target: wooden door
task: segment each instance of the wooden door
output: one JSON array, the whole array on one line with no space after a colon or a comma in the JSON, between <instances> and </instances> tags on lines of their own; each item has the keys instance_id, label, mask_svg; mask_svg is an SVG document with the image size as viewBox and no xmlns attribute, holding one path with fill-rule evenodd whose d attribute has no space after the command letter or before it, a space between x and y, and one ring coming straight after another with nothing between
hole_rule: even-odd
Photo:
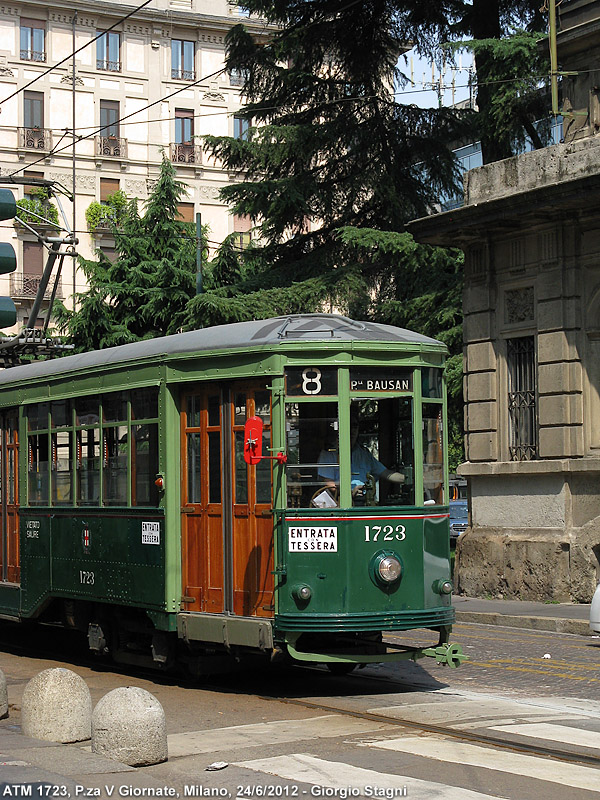
<instances>
[{"instance_id":1,"label":"wooden door","mask_svg":"<svg viewBox=\"0 0 600 800\"><path fill-rule=\"evenodd\" d=\"M244 423L249 416L259 416L263 422L263 455L271 456L271 419L270 392L263 385L240 383L232 386L230 394L232 432L230 443L233 469L232 572L233 612L238 615L273 617L273 590L274 586L273 563L274 522L272 511L272 460L265 458L256 466L248 466L243 459Z\"/></svg>"},{"instance_id":2,"label":"wooden door","mask_svg":"<svg viewBox=\"0 0 600 800\"><path fill-rule=\"evenodd\" d=\"M1 550L2 564L1 579L6 582L20 583L19 522L18 480L18 451L19 447L18 432L18 411L6 411L0 417L0 470L2 546Z\"/></svg>"},{"instance_id":3,"label":"wooden door","mask_svg":"<svg viewBox=\"0 0 600 800\"><path fill-rule=\"evenodd\" d=\"M246 382L219 388L208 388L184 394L182 401L182 547L183 607L189 610L218 613L228 612L246 616L273 616L273 533L271 460L265 459L256 467L250 467L243 461L243 429L247 417L256 414L262 417L265 424L264 452L269 456L271 444L270 393L263 385Z\"/></svg>"}]
</instances>

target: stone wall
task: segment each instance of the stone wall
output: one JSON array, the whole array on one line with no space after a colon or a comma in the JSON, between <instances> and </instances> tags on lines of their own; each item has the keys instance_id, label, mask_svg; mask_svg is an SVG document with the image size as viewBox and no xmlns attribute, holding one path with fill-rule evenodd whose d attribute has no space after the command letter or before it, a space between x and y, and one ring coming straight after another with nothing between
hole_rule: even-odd
<instances>
[{"instance_id":1,"label":"stone wall","mask_svg":"<svg viewBox=\"0 0 600 800\"><path fill-rule=\"evenodd\" d=\"M515 462L470 466L471 526L458 540L455 573L456 590L470 596L501 596L507 599L544 600L563 602L589 602L600 577L600 459L564 460L559 461Z\"/></svg>"}]
</instances>

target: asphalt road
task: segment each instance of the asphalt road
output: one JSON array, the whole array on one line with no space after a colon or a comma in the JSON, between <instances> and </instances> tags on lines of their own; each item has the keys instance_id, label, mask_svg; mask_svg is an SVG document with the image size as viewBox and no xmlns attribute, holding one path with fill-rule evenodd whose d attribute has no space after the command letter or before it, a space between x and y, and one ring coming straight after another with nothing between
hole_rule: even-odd
<instances>
[{"instance_id":1,"label":"asphalt road","mask_svg":"<svg viewBox=\"0 0 600 800\"><path fill-rule=\"evenodd\" d=\"M340 679L319 668L298 668L244 672L214 678L199 685L131 670L123 671L64 652L62 640L51 630L47 642L31 642L32 631L11 632L0 655L0 665L8 678L10 717L0 723L0 794L8 797L3 788L20 782L49 781L69 798L89 796L75 790L79 785L111 798L170 787L181 797L219 796L227 800L260 797L335 797L345 800L352 796L449 800L541 800L600 800L600 639L470 624L456 626L454 639L463 644L472 661L456 670L434 665L429 659L390 666L371 666ZM169 762L135 770L92 755L84 745L55 745L23 739L19 731L21 697L28 679L51 665L71 668L85 679L95 704L105 693L120 686L135 685L150 691L164 706L169 737ZM208 765L224 762L223 770L207 771Z\"/></svg>"}]
</instances>

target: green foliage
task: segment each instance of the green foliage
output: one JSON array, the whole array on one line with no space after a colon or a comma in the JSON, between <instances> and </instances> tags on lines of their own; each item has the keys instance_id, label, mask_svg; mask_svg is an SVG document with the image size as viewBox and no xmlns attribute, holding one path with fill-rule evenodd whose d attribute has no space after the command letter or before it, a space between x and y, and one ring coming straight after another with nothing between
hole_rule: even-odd
<instances>
[{"instance_id":1,"label":"green foliage","mask_svg":"<svg viewBox=\"0 0 600 800\"><path fill-rule=\"evenodd\" d=\"M112 228L121 224L124 220L128 203L129 202L126 194L121 190L118 191L107 197L105 202L92 201L86 210L85 215L88 228L92 233L99 228Z\"/></svg>"},{"instance_id":2,"label":"green foliage","mask_svg":"<svg viewBox=\"0 0 600 800\"><path fill-rule=\"evenodd\" d=\"M511 154L522 150L528 138L536 149L547 145L550 137L549 94L540 90L543 83L547 84L550 67L548 54L540 49L540 41L547 38L545 34L518 31L506 39L489 39L462 42L461 46L471 50L477 60L487 62L486 79L493 88L484 112L479 114L478 124L480 136L487 140L495 139L496 146ZM542 121L537 127L533 124L538 120Z\"/></svg>"},{"instance_id":3,"label":"green foliage","mask_svg":"<svg viewBox=\"0 0 600 800\"><path fill-rule=\"evenodd\" d=\"M467 131L464 118L449 109L423 110L396 102L390 88L397 77L396 64L406 38L399 4L390 0L356 4L331 0L304 2L247 0L244 6L276 26L268 42L256 40L241 24L228 34L227 67L246 76L243 92L249 103L241 113L253 124L244 138L206 137L206 144L230 171L244 176L244 180L226 187L221 194L237 214L250 216L258 231L261 245L242 253L224 249L218 281L188 305L188 327L317 310L335 310L360 318L401 325L445 341L453 353L461 351L461 260L456 255L418 246L409 235L398 233L409 219L427 214L440 196L452 191L456 175L449 145Z\"/></svg>"},{"instance_id":4,"label":"green foliage","mask_svg":"<svg viewBox=\"0 0 600 800\"><path fill-rule=\"evenodd\" d=\"M462 344L462 317L463 253L417 244L410 235L370 230L345 229L339 231L339 239L354 255L364 286L362 291L355 293L348 309L350 316L367 319L412 330L444 342L450 354L446 367L448 393L450 466L452 471L464 460L463 443Z\"/></svg>"},{"instance_id":5,"label":"green foliage","mask_svg":"<svg viewBox=\"0 0 600 800\"><path fill-rule=\"evenodd\" d=\"M93 350L174 333L181 329L185 320L187 303L195 293L196 273L196 239L194 226L178 220L177 204L186 192L186 187L175 179L175 168L163 157L159 179L147 202L144 214L140 215L136 200L128 201L123 209L119 227L114 228L116 259L113 264L98 250L98 261L79 259L90 288L77 296L77 309L74 313L61 306L58 313L59 327L66 332L78 351Z\"/></svg>"},{"instance_id":6,"label":"green foliage","mask_svg":"<svg viewBox=\"0 0 600 800\"><path fill-rule=\"evenodd\" d=\"M241 114L254 123L243 139L206 136L206 144L230 171L245 175L243 181L224 187L221 197L239 214L251 217L265 245L261 251L269 278L275 271L275 286L286 287L300 278L309 280L341 268L337 229L346 226L398 230L409 219L426 213L439 196L455 186L455 167L448 145L464 130L457 114L448 110L425 110L395 102L391 89L403 40L397 31L395 5L391 0L356 4L318 0L311 2L271 2L248 0L246 7L278 26L267 42L258 40L240 24L231 30L227 38L227 67L247 76L243 92L248 102Z\"/></svg>"},{"instance_id":7,"label":"green foliage","mask_svg":"<svg viewBox=\"0 0 600 800\"><path fill-rule=\"evenodd\" d=\"M31 225L42 225L46 224L38 217L42 217L58 225L59 220L57 208L50 203L48 191L45 187L32 187L29 192L30 196L17 201L17 217Z\"/></svg>"},{"instance_id":8,"label":"green foliage","mask_svg":"<svg viewBox=\"0 0 600 800\"><path fill-rule=\"evenodd\" d=\"M484 163L512 156L524 139L523 128L532 137L535 146L540 146L530 128L532 118L540 119L547 110L547 100L537 92L537 78L542 83L549 70L546 60L534 52L535 35L528 39L527 34L543 34L547 27L546 13L537 0L439 0L435 3L425 3L420 0L405 0L397 4L400 28L406 41L413 41L418 52L441 63L452 49L460 49L464 42L474 51L476 72L476 99L478 111L473 120L472 141L481 138Z\"/></svg>"}]
</instances>

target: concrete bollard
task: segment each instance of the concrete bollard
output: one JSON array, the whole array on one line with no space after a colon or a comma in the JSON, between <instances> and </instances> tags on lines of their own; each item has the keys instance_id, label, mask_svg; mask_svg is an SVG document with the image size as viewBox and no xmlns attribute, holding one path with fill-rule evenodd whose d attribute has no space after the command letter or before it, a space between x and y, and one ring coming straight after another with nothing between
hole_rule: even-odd
<instances>
[{"instance_id":1,"label":"concrete bollard","mask_svg":"<svg viewBox=\"0 0 600 800\"><path fill-rule=\"evenodd\" d=\"M92 751L131 766L146 766L166 761L168 756L165 714L161 704L152 694L138 687L122 687L111 691L98 702L92 716Z\"/></svg>"},{"instance_id":2,"label":"concrete bollard","mask_svg":"<svg viewBox=\"0 0 600 800\"><path fill-rule=\"evenodd\" d=\"M0 718L4 718L8 716L8 705L7 688L6 679L4 674L2 670L0 670Z\"/></svg>"},{"instance_id":3,"label":"concrete bollard","mask_svg":"<svg viewBox=\"0 0 600 800\"><path fill-rule=\"evenodd\" d=\"M63 743L82 741L90 738L92 707L91 696L85 681L75 673L65 668L51 668L41 672L29 681L23 693L21 708L21 723L22 733L28 737Z\"/></svg>"}]
</instances>

